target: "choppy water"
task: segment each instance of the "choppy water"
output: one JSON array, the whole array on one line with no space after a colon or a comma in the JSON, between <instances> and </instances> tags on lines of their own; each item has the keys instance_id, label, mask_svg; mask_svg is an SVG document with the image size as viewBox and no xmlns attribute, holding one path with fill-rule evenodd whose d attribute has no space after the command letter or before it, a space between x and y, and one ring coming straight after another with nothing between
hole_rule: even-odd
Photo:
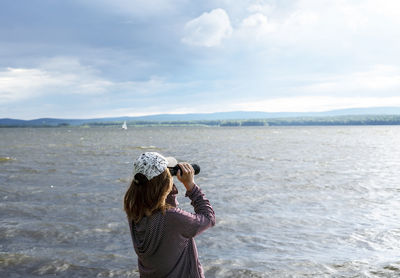
<instances>
[{"instance_id":1,"label":"choppy water","mask_svg":"<svg viewBox=\"0 0 400 278\"><path fill-rule=\"evenodd\" d=\"M144 151L153 150L201 165L202 171L196 181L204 190L216 211L217 225L196 239L206 277L400 277L400 126L367 127L301 127L217 128L195 127L131 128L126 131L114 128L96 128L0 129L0 277L128 277L138 277L137 264L122 206L122 198L131 177L131 161ZM190 209L188 201L182 196L179 200L183 208Z\"/></svg>"}]
</instances>

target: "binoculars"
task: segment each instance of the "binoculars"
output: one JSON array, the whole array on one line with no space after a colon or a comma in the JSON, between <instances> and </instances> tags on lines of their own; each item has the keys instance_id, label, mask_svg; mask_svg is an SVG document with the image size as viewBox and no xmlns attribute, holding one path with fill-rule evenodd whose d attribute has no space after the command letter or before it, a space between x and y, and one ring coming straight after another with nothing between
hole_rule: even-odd
<instances>
[{"instance_id":1,"label":"binoculars","mask_svg":"<svg viewBox=\"0 0 400 278\"><path fill-rule=\"evenodd\" d=\"M179 169L180 169L179 165L177 165L173 167L168 167L169 170L171 175L174 176L176 176ZM194 175L195 175L199 174L200 170L200 166L196 164L191 164L192 168L193 166L194 171Z\"/></svg>"}]
</instances>

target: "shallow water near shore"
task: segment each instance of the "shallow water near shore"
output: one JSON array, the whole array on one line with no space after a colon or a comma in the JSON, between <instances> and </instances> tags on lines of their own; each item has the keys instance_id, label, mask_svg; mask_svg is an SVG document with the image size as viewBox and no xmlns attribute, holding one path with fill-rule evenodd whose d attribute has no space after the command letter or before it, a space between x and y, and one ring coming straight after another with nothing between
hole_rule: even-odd
<instances>
[{"instance_id":1,"label":"shallow water near shore","mask_svg":"<svg viewBox=\"0 0 400 278\"><path fill-rule=\"evenodd\" d=\"M143 127L124 130L113 127L79 128L0 128L0 277L138 277L137 263L122 205L122 199L131 179L132 161L143 151L156 151L183 161L193 162L201 165L201 173L195 178L216 210L217 225L196 238L200 259L207 277L400 277L400 126L345 126L341 127L245 127L221 128L199 127ZM192 211L188 199L184 198L184 187L178 184L180 207Z\"/></svg>"}]
</instances>

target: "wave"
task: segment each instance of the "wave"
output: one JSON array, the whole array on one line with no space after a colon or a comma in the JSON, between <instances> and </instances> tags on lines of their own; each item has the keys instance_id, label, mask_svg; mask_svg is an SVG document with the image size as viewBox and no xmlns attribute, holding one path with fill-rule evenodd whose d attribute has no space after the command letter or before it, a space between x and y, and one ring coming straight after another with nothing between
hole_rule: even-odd
<instances>
[{"instance_id":1,"label":"wave","mask_svg":"<svg viewBox=\"0 0 400 278\"><path fill-rule=\"evenodd\" d=\"M15 161L17 159L10 157L0 157L0 163L11 162L11 161Z\"/></svg>"},{"instance_id":2,"label":"wave","mask_svg":"<svg viewBox=\"0 0 400 278\"><path fill-rule=\"evenodd\" d=\"M161 148L151 145L147 146L137 146L133 147L133 149L146 150L161 150Z\"/></svg>"},{"instance_id":3,"label":"wave","mask_svg":"<svg viewBox=\"0 0 400 278\"><path fill-rule=\"evenodd\" d=\"M74 264L64 260L55 259L47 257L41 257L28 255L20 253L14 253L10 254L4 253L0 253L0 277L24 277L51 276L71 278L79 277L139 277L139 273L134 269L110 269Z\"/></svg>"}]
</instances>

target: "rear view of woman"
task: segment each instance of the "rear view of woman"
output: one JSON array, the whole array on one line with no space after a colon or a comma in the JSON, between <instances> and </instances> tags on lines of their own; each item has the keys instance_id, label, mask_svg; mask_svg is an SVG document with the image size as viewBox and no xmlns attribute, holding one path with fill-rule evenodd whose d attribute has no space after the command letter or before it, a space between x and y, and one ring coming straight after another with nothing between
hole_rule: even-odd
<instances>
[{"instance_id":1,"label":"rear view of woman","mask_svg":"<svg viewBox=\"0 0 400 278\"><path fill-rule=\"evenodd\" d=\"M194 171L191 165L187 163L178 164L180 168L177 174L177 178L186 187L186 195L191 201L195 213L189 213L178 208L176 197L178 191L173 183L173 179L168 168L170 160L154 152L148 152L141 155L134 163L134 177L131 184L124 197L124 207L129 223L133 243L138 259L140 277L204 277L203 269L198 259L198 255L194 237L215 224L215 215L212 207L198 186L194 183Z\"/></svg>"}]
</instances>

